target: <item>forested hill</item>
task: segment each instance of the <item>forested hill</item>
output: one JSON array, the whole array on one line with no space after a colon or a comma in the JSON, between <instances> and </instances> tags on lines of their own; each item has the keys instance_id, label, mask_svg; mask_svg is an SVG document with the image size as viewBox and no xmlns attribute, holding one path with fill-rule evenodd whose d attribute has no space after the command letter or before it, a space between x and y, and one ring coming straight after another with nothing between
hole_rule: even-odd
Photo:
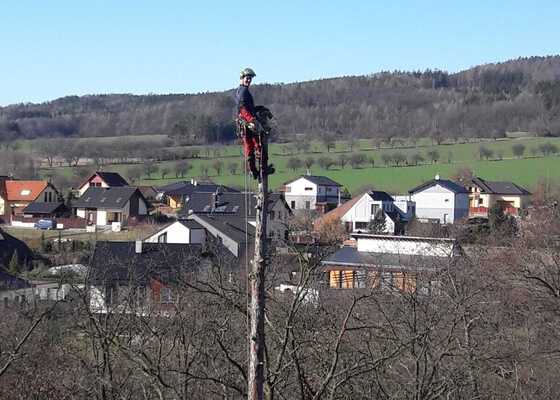
<instances>
[{"instance_id":1,"label":"forested hill","mask_svg":"<svg viewBox=\"0 0 560 400\"><path fill-rule=\"evenodd\" d=\"M453 74L442 71L405 72L397 71L288 84L254 85L253 92L257 103L267 105L276 116L278 131L277 140L289 139L295 134L302 133L317 138L325 136L378 138L432 136L437 137L501 137L508 131L527 131L541 135L560 135L560 56L522 58L495 64L486 64ZM233 90L217 93L154 95L138 95L116 94L77 97L71 96L40 104L20 104L0 108L0 139L31 138L54 136L115 136L135 134L168 134L184 144L197 144L226 140L232 136Z\"/></svg>"}]
</instances>

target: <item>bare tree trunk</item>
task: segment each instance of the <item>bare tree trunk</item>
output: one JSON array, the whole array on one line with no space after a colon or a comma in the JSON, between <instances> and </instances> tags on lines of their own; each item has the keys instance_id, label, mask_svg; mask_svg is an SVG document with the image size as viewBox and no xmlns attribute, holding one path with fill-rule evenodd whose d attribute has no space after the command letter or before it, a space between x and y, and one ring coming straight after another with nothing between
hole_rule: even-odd
<instances>
[{"instance_id":1,"label":"bare tree trunk","mask_svg":"<svg viewBox=\"0 0 560 400\"><path fill-rule=\"evenodd\" d=\"M250 352L248 380L248 400L262 400L264 383L264 359L265 337L264 331L265 311L265 276L267 249L267 214L268 192L268 178L267 173L268 159L267 138L266 134L261 134L261 150L260 171L261 179L257 201L255 244L255 253L252 265L252 272L249 278L251 297L251 301L249 313L251 322L249 342Z\"/></svg>"}]
</instances>

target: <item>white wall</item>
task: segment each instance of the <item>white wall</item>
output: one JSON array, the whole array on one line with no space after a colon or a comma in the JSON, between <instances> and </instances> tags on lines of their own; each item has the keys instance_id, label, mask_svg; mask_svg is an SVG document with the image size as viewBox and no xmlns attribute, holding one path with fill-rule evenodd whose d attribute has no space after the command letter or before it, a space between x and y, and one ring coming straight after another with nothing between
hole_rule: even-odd
<instances>
[{"instance_id":1,"label":"white wall","mask_svg":"<svg viewBox=\"0 0 560 400\"><path fill-rule=\"evenodd\" d=\"M0 215L3 215L4 213L5 206L5 202L3 198L1 196L0 198Z\"/></svg>"},{"instance_id":2,"label":"white wall","mask_svg":"<svg viewBox=\"0 0 560 400\"><path fill-rule=\"evenodd\" d=\"M377 205L380 210L391 211L393 207L391 202L384 202L377 200L373 200L369 194L365 193L353 206L350 210L348 210L341 218L342 223L351 222L353 231L368 229L366 228L357 228L356 223L368 223L375 217L371 212L372 205ZM386 213L385 215L386 222L384 232L393 234L395 231L395 224Z\"/></svg>"},{"instance_id":3,"label":"white wall","mask_svg":"<svg viewBox=\"0 0 560 400\"><path fill-rule=\"evenodd\" d=\"M104 210L97 210L97 216L96 225L101 226L107 225L107 212Z\"/></svg>"},{"instance_id":4,"label":"white wall","mask_svg":"<svg viewBox=\"0 0 560 400\"><path fill-rule=\"evenodd\" d=\"M438 184L436 184L422 191L411 195L411 200L416 203L416 217L420 219L438 219L442 223L453 223L455 214L454 210L455 206L455 193ZM467 211L468 209L468 197L465 193L467 197Z\"/></svg>"},{"instance_id":5,"label":"white wall","mask_svg":"<svg viewBox=\"0 0 560 400\"><path fill-rule=\"evenodd\" d=\"M292 201L295 201L295 207L292 208L295 210L306 209L306 202L309 202L309 209L314 210L318 191L317 185L309 181L303 177L300 178L291 183L286 185L286 188L290 188L285 191L285 197L286 201L291 208L292 206ZM304 190L309 187L312 190Z\"/></svg>"},{"instance_id":6,"label":"white wall","mask_svg":"<svg viewBox=\"0 0 560 400\"><path fill-rule=\"evenodd\" d=\"M78 217L84 218L86 217L86 213L85 209L77 209L77 213L76 213Z\"/></svg>"},{"instance_id":7,"label":"white wall","mask_svg":"<svg viewBox=\"0 0 560 400\"><path fill-rule=\"evenodd\" d=\"M392 254L411 255L436 256L443 257L451 256L454 248L454 242L451 240L432 241L417 239L413 239L407 240L402 237L394 238L396 237L377 238L357 237L357 247L358 251L363 252L388 253Z\"/></svg>"},{"instance_id":8,"label":"white wall","mask_svg":"<svg viewBox=\"0 0 560 400\"><path fill-rule=\"evenodd\" d=\"M167 243L181 243L186 244L193 243L197 243L199 244L204 243L205 237L205 233L204 229L190 229L185 226L179 222L175 222L167 227L155 233L145 240L145 242L156 243L158 242L158 237L163 234L167 233Z\"/></svg>"}]
</instances>

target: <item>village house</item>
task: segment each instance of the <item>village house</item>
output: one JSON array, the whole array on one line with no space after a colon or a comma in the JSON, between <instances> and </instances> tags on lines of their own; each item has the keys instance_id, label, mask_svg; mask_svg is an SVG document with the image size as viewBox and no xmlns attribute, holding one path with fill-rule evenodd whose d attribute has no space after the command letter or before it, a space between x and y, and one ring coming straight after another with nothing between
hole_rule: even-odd
<instances>
[{"instance_id":1,"label":"village house","mask_svg":"<svg viewBox=\"0 0 560 400\"><path fill-rule=\"evenodd\" d=\"M177 182L157 188L158 194L158 198L164 201L171 209L176 210L181 209L184 203L189 201L190 197L195 193L216 193L217 191L224 193L238 192L238 191L223 185L216 184L209 182L199 182L193 179L190 182L186 181Z\"/></svg>"},{"instance_id":2,"label":"village house","mask_svg":"<svg viewBox=\"0 0 560 400\"><path fill-rule=\"evenodd\" d=\"M252 250L254 247L255 233L255 229L252 224L248 224L244 217L232 215L208 214L193 214L189 217L202 226L206 232L206 244L208 248L212 248L212 251L222 253L219 249L225 249L230 255L234 257L235 265L243 265L252 255Z\"/></svg>"},{"instance_id":3,"label":"village house","mask_svg":"<svg viewBox=\"0 0 560 400\"><path fill-rule=\"evenodd\" d=\"M128 182L119 174L115 172L96 171L96 172L87 178L78 188L79 196L81 196L91 187L100 187L104 188L115 187L120 187L129 186Z\"/></svg>"},{"instance_id":4,"label":"village house","mask_svg":"<svg viewBox=\"0 0 560 400\"><path fill-rule=\"evenodd\" d=\"M145 243L141 241L129 242L114 242L98 241L90 264L88 289L91 311L95 313L138 313L144 315L167 315L174 312L175 306L180 299L181 283L192 278L202 271L207 268L207 263L203 257L201 245L191 244Z\"/></svg>"},{"instance_id":5,"label":"village house","mask_svg":"<svg viewBox=\"0 0 560 400\"><path fill-rule=\"evenodd\" d=\"M385 192L381 191L369 191L353 198L316 220L315 225L318 228L326 222L334 220L339 220L345 227L346 232L369 232L373 230L377 233L398 234L403 230L404 224L414 216L414 205L411 201L403 200L397 201L392 196Z\"/></svg>"},{"instance_id":6,"label":"village house","mask_svg":"<svg viewBox=\"0 0 560 400\"><path fill-rule=\"evenodd\" d=\"M80 198L74 201L73 208L76 215L81 218L85 218L90 225L105 226L114 223L129 224L132 217L136 220L140 219L148 214L148 204L139 190L135 187L90 187Z\"/></svg>"},{"instance_id":7,"label":"village house","mask_svg":"<svg viewBox=\"0 0 560 400\"><path fill-rule=\"evenodd\" d=\"M32 203L43 203L60 204L62 199L61 195L52 184L47 181L39 180L10 180L0 179L0 218L6 223L16 223L24 217L24 209Z\"/></svg>"},{"instance_id":8,"label":"village house","mask_svg":"<svg viewBox=\"0 0 560 400\"><path fill-rule=\"evenodd\" d=\"M289 207L293 210L314 210L323 214L337 207L348 199L342 194L341 189L342 185L325 176L302 175L294 180L284 183L281 190Z\"/></svg>"},{"instance_id":9,"label":"village house","mask_svg":"<svg viewBox=\"0 0 560 400\"><path fill-rule=\"evenodd\" d=\"M434 222L444 224L451 224L468 217L469 211L469 193L466 188L450 180L440 179L439 175L436 175L435 179L424 183L410 190L409 191L409 199L415 203L416 218L422 222Z\"/></svg>"},{"instance_id":10,"label":"village house","mask_svg":"<svg viewBox=\"0 0 560 400\"><path fill-rule=\"evenodd\" d=\"M197 222L191 219L180 219L164 226L144 239L144 242L151 243L164 243L187 244L204 244L206 235L204 227Z\"/></svg>"},{"instance_id":11,"label":"village house","mask_svg":"<svg viewBox=\"0 0 560 400\"><path fill-rule=\"evenodd\" d=\"M194 214L230 215L247 218L248 223L255 227L256 223L256 211L257 199L255 193L250 193L228 192L224 193L218 191L213 193L193 193L185 203L183 210L186 216ZM288 219L291 214L291 210L288 206L282 194L276 193L270 193L268 197L268 212L267 235L268 237L280 240L287 238L287 225Z\"/></svg>"},{"instance_id":12,"label":"village house","mask_svg":"<svg viewBox=\"0 0 560 400\"><path fill-rule=\"evenodd\" d=\"M514 215L518 215L520 210L525 208L529 205L531 193L522 187L512 182L502 181L488 181L478 177L474 177L469 183L469 216L474 217L487 217L489 209L498 204L506 214Z\"/></svg>"},{"instance_id":13,"label":"village house","mask_svg":"<svg viewBox=\"0 0 560 400\"><path fill-rule=\"evenodd\" d=\"M456 261L463 253L461 248L455 239L451 239L365 234L351 234L355 241L351 241L321 263L330 289L341 289L374 288L391 290L395 289L405 292L412 293L418 291L423 294L429 294L438 288L438 271Z\"/></svg>"}]
</instances>

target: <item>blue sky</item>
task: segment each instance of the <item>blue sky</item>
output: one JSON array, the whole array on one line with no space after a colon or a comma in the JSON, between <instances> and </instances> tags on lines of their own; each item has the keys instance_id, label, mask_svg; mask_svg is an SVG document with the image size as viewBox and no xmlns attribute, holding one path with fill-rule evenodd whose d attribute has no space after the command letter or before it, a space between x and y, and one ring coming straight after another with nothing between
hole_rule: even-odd
<instances>
[{"instance_id":1,"label":"blue sky","mask_svg":"<svg viewBox=\"0 0 560 400\"><path fill-rule=\"evenodd\" d=\"M226 90L237 85L238 70L249 65L257 71L256 83L291 82L346 75L360 75L386 70L441 69L453 72L483 63L503 61L521 56L558 54L560 43L560 1L554 1L392 1L276 1L146 1L140 0L86 1L48 1L21 0L3 2L0 8L0 105L23 102L42 102L69 95L113 93L191 93Z\"/></svg>"}]
</instances>

